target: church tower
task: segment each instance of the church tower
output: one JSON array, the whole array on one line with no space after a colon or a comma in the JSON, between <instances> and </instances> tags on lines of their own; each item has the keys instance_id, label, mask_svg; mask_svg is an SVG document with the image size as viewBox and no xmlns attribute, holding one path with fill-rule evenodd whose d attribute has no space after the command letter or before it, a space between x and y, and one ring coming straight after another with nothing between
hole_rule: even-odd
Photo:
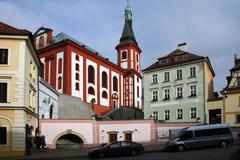
<instances>
[{"instance_id":1,"label":"church tower","mask_svg":"<svg viewBox=\"0 0 240 160\"><path fill-rule=\"evenodd\" d=\"M134 34L132 27L132 11L131 7L128 3L125 9L125 22L122 34L119 43L116 47L116 49L118 53L118 65L124 69L125 69L126 73L123 84L123 105L125 106L134 107L140 109L142 108L142 103L141 94L142 96L141 83L142 79L140 65L140 60L141 62L140 56L141 50L139 47Z\"/></svg>"}]
</instances>

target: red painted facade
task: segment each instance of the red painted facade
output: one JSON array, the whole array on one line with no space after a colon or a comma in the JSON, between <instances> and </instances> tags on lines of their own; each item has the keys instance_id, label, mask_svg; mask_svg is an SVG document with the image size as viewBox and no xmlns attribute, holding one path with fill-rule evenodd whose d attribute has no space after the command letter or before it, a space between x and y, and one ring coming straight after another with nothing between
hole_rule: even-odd
<instances>
[{"instance_id":1,"label":"red painted facade","mask_svg":"<svg viewBox=\"0 0 240 160\"><path fill-rule=\"evenodd\" d=\"M140 71L140 56L141 50L136 43L119 44L116 48L118 60L118 66L107 59L97 54L97 52L74 40L67 35L62 33L59 34L55 37L52 36L52 30L41 27L34 35L35 44L38 51L38 55L41 61L44 65L44 79L54 88L59 92L67 95L79 97L85 102L90 104L90 107L94 106L93 108L96 113L101 116L114 108L118 108L121 106L125 106L141 108L138 104L142 104L141 99L141 94L137 88L141 88L141 81L142 77ZM89 74L88 71L88 66L92 66L94 70L94 84L88 81ZM103 86L101 81L103 72L107 73L107 87ZM39 48L40 37L45 37L44 42L45 46ZM122 51L126 51L127 55L126 59L122 60ZM88 91L89 87L93 89L95 94L89 94ZM91 101L95 101L93 106ZM65 37L62 39L58 38L60 37ZM115 79L115 83L113 83L113 79Z\"/></svg>"}]
</instances>

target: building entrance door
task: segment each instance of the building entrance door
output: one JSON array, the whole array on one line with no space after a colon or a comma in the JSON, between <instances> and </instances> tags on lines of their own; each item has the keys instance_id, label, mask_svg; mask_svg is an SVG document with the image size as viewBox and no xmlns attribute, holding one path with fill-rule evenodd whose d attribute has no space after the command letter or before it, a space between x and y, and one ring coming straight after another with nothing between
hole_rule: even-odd
<instances>
[{"instance_id":1,"label":"building entrance door","mask_svg":"<svg viewBox=\"0 0 240 160\"><path fill-rule=\"evenodd\" d=\"M220 123L222 122L221 117L222 119L221 113L221 109L212 109L214 110L209 110L209 124L213 124Z\"/></svg>"},{"instance_id":2,"label":"building entrance door","mask_svg":"<svg viewBox=\"0 0 240 160\"><path fill-rule=\"evenodd\" d=\"M111 143L117 141L117 134L113 133L110 133L109 136L109 143Z\"/></svg>"}]
</instances>

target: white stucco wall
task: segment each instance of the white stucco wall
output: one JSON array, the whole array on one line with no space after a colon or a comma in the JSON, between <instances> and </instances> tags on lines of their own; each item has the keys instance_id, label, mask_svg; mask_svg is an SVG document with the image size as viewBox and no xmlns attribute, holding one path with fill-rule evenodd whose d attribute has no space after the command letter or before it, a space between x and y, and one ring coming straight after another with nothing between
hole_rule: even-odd
<instances>
[{"instance_id":1,"label":"white stucco wall","mask_svg":"<svg viewBox=\"0 0 240 160\"><path fill-rule=\"evenodd\" d=\"M79 55L77 56L79 56L79 60L76 60L76 56L77 54L73 52L72 53L72 58L71 56L72 62L72 96L73 96L83 99L83 57ZM76 83L79 83L79 91L77 90L76 89ZM76 80L76 73L80 74L79 75L79 80ZM79 64L79 71L76 70L76 64Z\"/></svg>"},{"instance_id":2,"label":"white stucco wall","mask_svg":"<svg viewBox=\"0 0 240 160\"><path fill-rule=\"evenodd\" d=\"M59 139L61 135L62 137L62 133L66 132L67 130L71 130L73 134L75 132L77 132L79 136L80 135L82 136L82 140L85 141L84 144L93 144L94 140L93 142L94 135L93 137L93 123L90 122L92 121L86 122L82 122L78 120L74 121L75 120L69 120L64 122L64 120L43 120L41 123L41 134L45 136L46 138L46 144L54 145L55 141L54 140L58 137ZM69 123L66 123L67 122Z\"/></svg>"},{"instance_id":3,"label":"white stucco wall","mask_svg":"<svg viewBox=\"0 0 240 160\"><path fill-rule=\"evenodd\" d=\"M42 79L41 81L39 77L39 115L41 119L43 114L45 116L43 117L47 119L49 118L50 106L53 105L53 119L59 118L58 117L58 94L51 89L50 90L50 86L45 84ZM47 103L42 103L45 101Z\"/></svg>"},{"instance_id":4,"label":"white stucco wall","mask_svg":"<svg viewBox=\"0 0 240 160\"><path fill-rule=\"evenodd\" d=\"M97 63L94 62L88 59L86 61L86 71L87 87L86 92L87 98L87 102L89 102L89 104L94 97L96 101L97 99L97 95L98 97L97 92L97 80L98 82L97 76L98 72L97 67ZM87 77L88 73L88 68L90 65L93 66L93 67L95 71L95 81L94 79L95 84L89 83L88 82L88 75ZM88 89L90 86L94 88L95 92L95 96L90 94L88 94Z\"/></svg>"},{"instance_id":5,"label":"white stucco wall","mask_svg":"<svg viewBox=\"0 0 240 160\"><path fill-rule=\"evenodd\" d=\"M109 141L109 132L114 132L114 131L118 132L117 136L117 140L124 140L125 136L124 137L124 132L129 131L133 132L132 133L132 140L138 142L143 142L148 143L146 142L151 142L151 124L146 122L147 123L140 123L142 124L128 122L126 121L127 122L122 124L117 122L116 122L112 124L99 124L99 142L102 143L108 143Z\"/></svg>"},{"instance_id":6,"label":"white stucco wall","mask_svg":"<svg viewBox=\"0 0 240 160\"><path fill-rule=\"evenodd\" d=\"M111 95L109 93L110 84L108 83L110 82L109 79L110 78L109 73L109 69L105 67L101 66L100 67L100 74L99 72L100 76L100 80L99 78L100 84L100 96L99 94L100 98L100 104L104 106L109 106L109 99ZM102 72L106 72L107 76L107 89L102 87ZM105 91L106 91L108 96L108 97L107 99L102 97L102 92Z\"/></svg>"},{"instance_id":7,"label":"white stucco wall","mask_svg":"<svg viewBox=\"0 0 240 160\"><path fill-rule=\"evenodd\" d=\"M58 54L57 52L57 58L56 73L56 88L59 93L63 93L63 79L64 65L64 53L63 52L59 52ZM59 64L59 60L61 57L62 61L62 71L59 75L59 67L58 69ZM61 84L62 82L61 87L62 85L61 89L58 89L58 77L61 77L62 79ZM50 70L49 71L49 75L50 73L51 75L51 70ZM50 66L51 63L48 65ZM49 70L50 68L49 66ZM49 76L50 79L50 75Z\"/></svg>"}]
</instances>

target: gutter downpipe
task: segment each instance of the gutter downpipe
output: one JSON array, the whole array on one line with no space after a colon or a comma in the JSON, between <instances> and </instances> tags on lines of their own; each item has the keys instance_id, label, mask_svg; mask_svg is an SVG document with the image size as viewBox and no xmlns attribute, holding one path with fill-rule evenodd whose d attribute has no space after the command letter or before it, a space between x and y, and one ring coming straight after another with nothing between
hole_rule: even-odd
<instances>
[{"instance_id":1,"label":"gutter downpipe","mask_svg":"<svg viewBox=\"0 0 240 160\"><path fill-rule=\"evenodd\" d=\"M205 73L206 75L205 67L206 69L205 65L205 61L204 60L203 67L203 73L204 71L203 76L203 85L204 83L203 91L204 105L204 109L203 107L204 111L204 115L203 119L204 117L203 122L206 123L206 96L205 93L206 95L205 91L207 91L205 89L206 85L205 87L206 83L205 81L206 79Z\"/></svg>"}]
</instances>

